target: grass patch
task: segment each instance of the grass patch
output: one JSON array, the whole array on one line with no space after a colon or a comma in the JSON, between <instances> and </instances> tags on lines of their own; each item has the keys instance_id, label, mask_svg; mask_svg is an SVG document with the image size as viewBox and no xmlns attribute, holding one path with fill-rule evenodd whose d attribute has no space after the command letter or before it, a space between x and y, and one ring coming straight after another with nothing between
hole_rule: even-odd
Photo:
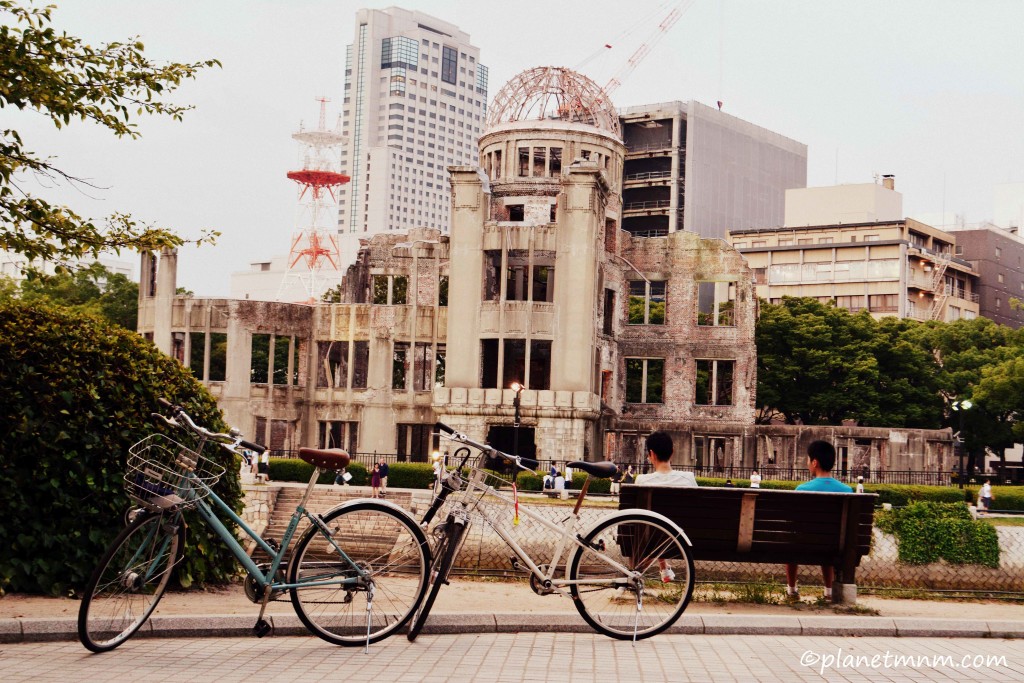
<instances>
[{"instance_id":1,"label":"grass patch","mask_svg":"<svg viewBox=\"0 0 1024 683\"><path fill-rule=\"evenodd\" d=\"M697 602L718 603L739 603L773 605L780 604L785 596L784 590L778 584L767 582L752 582L750 583L712 583L696 585L692 599Z\"/></svg>"},{"instance_id":2,"label":"grass patch","mask_svg":"<svg viewBox=\"0 0 1024 683\"><path fill-rule=\"evenodd\" d=\"M1024 526L1024 517L990 517L987 516L979 518L983 521L995 526Z\"/></svg>"}]
</instances>

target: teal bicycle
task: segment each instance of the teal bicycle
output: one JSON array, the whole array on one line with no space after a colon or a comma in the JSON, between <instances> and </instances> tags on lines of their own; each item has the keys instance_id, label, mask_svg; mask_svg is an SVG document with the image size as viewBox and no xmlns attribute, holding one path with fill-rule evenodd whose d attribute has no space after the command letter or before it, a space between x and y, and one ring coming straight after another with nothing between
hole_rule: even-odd
<instances>
[{"instance_id":1,"label":"teal bicycle","mask_svg":"<svg viewBox=\"0 0 1024 683\"><path fill-rule=\"evenodd\" d=\"M261 607L253 633L262 638L273 630L264 616L269 601L288 594L298 618L312 633L333 644L352 646L372 644L401 630L423 598L428 585L429 549L424 533L407 512L388 502L365 499L350 501L318 515L305 508L321 471L339 471L349 464L349 454L339 449L300 449L298 456L315 468L280 543L264 538L251 529L212 489L225 470L202 452L215 444L237 454L245 448L262 454L265 447L243 440L238 430L220 434L198 426L181 407L162 402L169 409L170 417L155 413L153 417L183 433L182 441L159 434L148 436L130 449L124 483L134 506L125 517L128 523L108 549L87 584L78 617L78 636L85 647L94 652L112 651L136 633L155 610L183 556L186 540L185 510L193 509L221 538L246 572L245 594ZM215 512L216 508L270 558L268 562L257 564ZM287 554L302 519L310 523Z\"/></svg>"}]
</instances>

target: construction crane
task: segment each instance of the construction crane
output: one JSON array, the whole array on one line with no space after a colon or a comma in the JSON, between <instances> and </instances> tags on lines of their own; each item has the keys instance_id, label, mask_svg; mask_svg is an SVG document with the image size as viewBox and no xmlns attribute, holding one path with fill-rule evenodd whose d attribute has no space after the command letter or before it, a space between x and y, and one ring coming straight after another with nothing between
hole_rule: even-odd
<instances>
[{"instance_id":1,"label":"construction crane","mask_svg":"<svg viewBox=\"0 0 1024 683\"><path fill-rule=\"evenodd\" d=\"M658 25L652 34L634 52L620 69L608 82L604 87L605 94L609 95L617 89L625 78L634 71L638 64L648 55L651 50L666 34L692 5L695 0L682 0L677 2L668 14ZM606 44L604 48L610 48L611 44Z\"/></svg>"}]
</instances>

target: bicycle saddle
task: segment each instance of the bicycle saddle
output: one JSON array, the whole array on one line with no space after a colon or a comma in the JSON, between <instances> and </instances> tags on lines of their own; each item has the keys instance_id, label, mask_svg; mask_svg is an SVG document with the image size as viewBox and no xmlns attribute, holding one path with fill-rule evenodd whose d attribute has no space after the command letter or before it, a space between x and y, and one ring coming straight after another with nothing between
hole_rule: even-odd
<instances>
[{"instance_id":1,"label":"bicycle saddle","mask_svg":"<svg viewBox=\"0 0 1024 683\"><path fill-rule=\"evenodd\" d=\"M566 464L569 468L581 470L592 476L600 478L608 478L615 474L617 470L616 464L610 461L590 462L577 461Z\"/></svg>"},{"instance_id":2,"label":"bicycle saddle","mask_svg":"<svg viewBox=\"0 0 1024 683\"><path fill-rule=\"evenodd\" d=\"M320 469L336 471L346 468L350 462L350 455L345 451L341 449L326 449L300 448L298 454L300 459Z\"/></svg>"}]
</instances>

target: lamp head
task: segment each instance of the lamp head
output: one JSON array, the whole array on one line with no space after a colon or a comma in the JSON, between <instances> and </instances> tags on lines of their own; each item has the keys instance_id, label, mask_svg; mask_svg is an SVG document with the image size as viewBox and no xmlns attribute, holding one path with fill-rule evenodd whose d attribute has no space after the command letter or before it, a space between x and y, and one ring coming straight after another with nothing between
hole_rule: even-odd
<instances>
[{"instance_id":1,"label":"lamp head","mask_svg":"<svg viewBox=\"0 0 1024 683\"><path fill-rule=\"evenodd\" d=\"M432 460L436 462L440 460L441 455L439 451L435 450L432 454Z\"/></svg>"},{"instance_id":2,"label":"lamp head","mask_svg":"<svg viewBox=\"0 0 1024 683\"><path fill-rule=\"evenodd\" d=\"M517 394L522 391L524 387L521 384L517 382L513 382L510 386L510 388L516 392Z\"/></svg>"}]
</instances>

